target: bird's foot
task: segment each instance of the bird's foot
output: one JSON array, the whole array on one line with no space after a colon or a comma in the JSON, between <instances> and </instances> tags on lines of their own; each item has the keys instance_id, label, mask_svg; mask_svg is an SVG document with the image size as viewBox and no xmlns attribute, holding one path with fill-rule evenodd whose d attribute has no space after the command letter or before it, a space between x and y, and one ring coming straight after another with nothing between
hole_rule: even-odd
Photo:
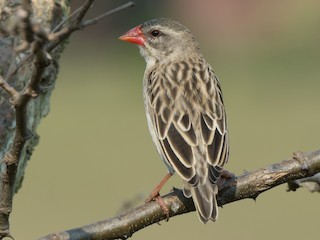
<instances>
[{"instance_id":1,"label":"bird's foot","mask_svg":"<svg viewBox=\"0 0 320 240\"><path fill-rule=\"evenodd\" d=\"M223 171L221 173L221 177L228 179L236 177L235 176L235 174L230 172L227 170L223 169Z\"/></svg>"},{"instance_id":2,"label":"bird's foot","mask_svg":"<svg viewBox=\"0 0 320 240\"><path fill-rule=\"evenodd\" d=\"M168 223L169 219L169 210L167 206L165 204L163 199L160 195L159 192L157 192L153 191L145 201L147 203L152 201L156 201L159 206L160 206L163 211L163 212L166 217L166 220Z\"/></svg>"},{"instance_id":3,"label":"bird's foot","mask_svg":"<svg viewBox=\"0 0 320 240\"><path fill-rule=\"evenodd\" d=\"M168 208L165 204L162 197L159 194L159 196L155 198L155 200L161 208L163 212L163 213L166 217L165 221L168 222L169 220L169 210Z\"/></svg>"},{"instance_id":4,"label":"bird's foot","mask_svg":"<svg viewBox=\"0 0 320 240\"><path fill-rule=\"evenodd\" d=\"M162 208L163 212L166 216L166 221L170 220L169 219L169 210L167 206L165 204L159 193L162 188L164 185L172 175L172 173L167 173L165 177L162 180L153 190L150 194L149 197L145 200L146 204L147 202L156 201L161 208Z\"/></svg>"},{"instance_id":5,"label":"bird's foot","mask_svg":"<svg viewBox=\"0 0 320 240\"><path fill-rule=\"evenodd\" d=\"M223 170L221 174L221 176L218 181L217 184L217 185L219 189L220 190L225 188L230 187L236 184L236 182L234 181L230 181L235 178L235 174L232 173L226 170Z\"/></svg>"},{"instance_id":6,"label":"bird's foot","mask_svg":"<svg viewBox=\"0 0 320 240\"><path fill-rule=\"evenodd\" d=\"M158 189L154 189L150 194L149 197L145 200L145 204L146 203L153 201L158 197L160 196L159 191L156 190Z\"/></svg>"}]
</instances>

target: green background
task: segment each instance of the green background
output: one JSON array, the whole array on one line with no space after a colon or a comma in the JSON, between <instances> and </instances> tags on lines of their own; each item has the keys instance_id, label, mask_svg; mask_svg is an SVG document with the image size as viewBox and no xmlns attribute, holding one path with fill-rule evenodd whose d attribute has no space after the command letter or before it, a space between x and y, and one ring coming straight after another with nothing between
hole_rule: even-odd
<instances>
[{"instance_id":1,"label":"green background","mask_svg":"<svg viewBox=\"0 0 320 240\"><path fill-rule=\"evenodd\" d=\"M202 51L217 73L222 86L227 110L231 145L230 159L226 168L237 175L291 157L294 150L311 151L319 149L320 55L319 1L271 1L267 3L247 1L229 1L229 5L222 1L197 1L196 7L192 1L177 1L138 1L134 8L125 10L95 26L74 34L62 55L60 63L61 69L51 101L51 110L49 116L43 120L39 129L40 142L28 165L23 187L15 197L11 221L12 233L15 239L34 239L52 232L84 225L117 215L128 200L135 206L142 204L145 197L166 173L166 168L157 155L148 132L142 100L142 80L145 64L136 47L117 40L119 35L147 19L162 16L174 18L186 25L194 32L202 47ZM256 201L245 200L226 205L221 209L218 222L202 225L194 212L170 219L168 223L156 224L134 234L132 239L274 239L319 239L319 194L311 194L305 189L287 193L284 185L262 194ZM91 17L125 2L121 1L99 1L91 10ZM175 175L165 187L163 193L168 192L172 186L181 187L181 180Z\"/></svg>"}]
</instances>

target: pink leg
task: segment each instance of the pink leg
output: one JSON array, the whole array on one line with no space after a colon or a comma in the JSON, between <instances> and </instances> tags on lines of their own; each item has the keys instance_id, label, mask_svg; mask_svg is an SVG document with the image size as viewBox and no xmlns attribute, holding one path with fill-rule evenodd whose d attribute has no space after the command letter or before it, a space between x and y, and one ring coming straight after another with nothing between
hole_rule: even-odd
<instances>
[{"instance_id":1,"label":"pink leg","mask_svg":"<svg viewBox=\"0 0 320 240\"><path fill-rule=\"evenodd\" d=\"M164 185L169 179L172 175L172 173L167 173L165 177L162 180L153 190L150 194L148 198L144 201L147 202L149 202L153 200L157 197L160 196L159 193L162 188Z\"/></svg>"},{"instance_id":2,"label":"pink leg","mask_svg":"<svg viewBox=\"0 0 320 240\"><path fill-rule=\"evenodd\" d=\"M145 201L146 203L151 201L155 200L162 209L164 214L165 214L167 218L166 220L168 221L169 219L169 210L165 204L159 193L162 188L172 175L172 173L167 173L160 183L156 186L150 194L148 198Z\"/></svg>"}]
</instances>

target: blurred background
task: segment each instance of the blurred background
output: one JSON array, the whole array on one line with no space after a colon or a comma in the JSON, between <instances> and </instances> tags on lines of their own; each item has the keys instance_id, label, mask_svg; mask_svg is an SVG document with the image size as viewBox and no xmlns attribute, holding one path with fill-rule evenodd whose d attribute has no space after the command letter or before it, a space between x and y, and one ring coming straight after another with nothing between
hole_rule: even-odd
<instances>
[{"instance_id":1,"label":"blurred background","mask_svg":"<svg viewBox=\"0 0 320 240\"><path fill-rule=\"evenodd\" d=\"M136 0L136 6L112 16L98 24L73 35L65 49L60 62L61 69L51 101L51 110L49 116L43 120L39 129L40 142L28 166L23 186L14 199L14 209L11 222L12 232L16 239L34 239L52 232L84 225L117 215L125 202L132 201L135 206L143 203L144 199L165 174L166 169L157 154L148 132L142 100L142 80L145 64L136 47L118 40L118 36L133 27L151 18L168 17L177 20L187 26L193 32L200 43L202 51L217 73L223 89L230 131L231 153L227 169L238 175L291 157L294 150L311 151L319 149L320 55L320 2L316 0L267 0L208 0L198 1L186 0L158 1ZM132 239L233 239L301 239L307 235L310 240L319 238L318 228L320 194L312 194L303 189L293 192L286 192L286 186L282 185L259 196L257 200L245 200L226 205L220 211L220 217L217 223L200 224L195 212L173 218L167 223L156 224L134 234ZM88 17L92 17L126 2L122 0L105 1L97 0ZM168 192L172 186L181 187L181 180L174 176L167 184L162 193ZM84 1L73 1L73 11Z\"/></svg>"}]
</instances>

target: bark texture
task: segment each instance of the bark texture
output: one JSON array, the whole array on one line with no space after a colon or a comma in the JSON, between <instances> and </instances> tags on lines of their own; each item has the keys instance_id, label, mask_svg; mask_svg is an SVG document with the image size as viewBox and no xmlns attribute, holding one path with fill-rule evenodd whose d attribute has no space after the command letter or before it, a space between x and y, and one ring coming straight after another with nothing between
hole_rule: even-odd
<instances>
[{"instance_id":1,"label":"bark texture","mask_svg":"<svg viewBox=\"0 0 320 240\"><path fill-rule=\"evenodd\" d=\"M59 68L58 60L63 47L59 46L53 50L51 54L52 58L52 63L46 68L41 81L42 88L40 93L37 98L32 99L28 105L28 110L27 123L29 139L26 144L20 158L16 178L14 190L17 192L21 186L23 179L25 169L35 147L39 141L39 136L36 131L41 119L49 113L50 106L49 102L52 91L54 88ZM0 38L0 74L6 77L9 84L19 91L23 89L31 77L34 70L31 59L27 61L15 72L13 72L15 67L17 67L26 54L25 53L15 54L14 49L18 41L17 36L8 35ZM32 0L33 15L33 19L39 22L41 26L50 31L69 14L69 0L63 0L57 1L53 0ZM9 149L13 141L14 136L15 124L14 110L8 99L9 97L2 88L0 91L0 160ZM0 3L0 11L1 25L12 28L16 20L15 18L16 12L20 7L20 1L9 0ZM3 167L3 163L1 163L1 170Z\"/></svg>"}]
</instances>

